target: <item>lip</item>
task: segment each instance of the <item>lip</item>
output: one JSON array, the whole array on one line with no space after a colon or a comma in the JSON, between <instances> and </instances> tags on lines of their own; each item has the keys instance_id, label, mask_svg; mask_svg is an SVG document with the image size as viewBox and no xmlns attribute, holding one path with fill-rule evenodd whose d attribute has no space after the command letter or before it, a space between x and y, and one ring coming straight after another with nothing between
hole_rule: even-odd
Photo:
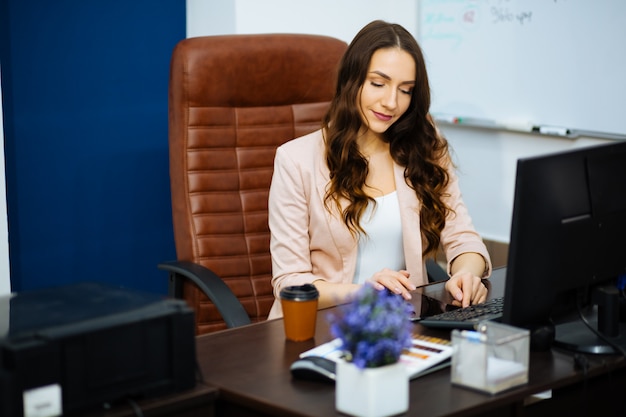
<instances>
[{"instance_id":1,"label":"lip","mask_svg":"<svg viewBox=\"0 0 626 417\"><path fill-rule=\"evenodd\" d=\"M392 119L392 116L391 116L376 112L377 111L372 111L375 117L380 120L383 121L388 121Z\"/></svg>"}]
</instances>

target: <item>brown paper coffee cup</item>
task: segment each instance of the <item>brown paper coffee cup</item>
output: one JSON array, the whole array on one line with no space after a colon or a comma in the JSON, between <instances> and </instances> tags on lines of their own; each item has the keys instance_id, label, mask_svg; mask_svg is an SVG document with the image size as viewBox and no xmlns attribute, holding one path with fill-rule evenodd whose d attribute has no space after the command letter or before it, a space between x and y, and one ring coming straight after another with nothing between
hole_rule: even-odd
<instances>
[{"instance_id":1,"label":"brown paper coffee cup","mask_svg":"<svg viewBox=\"0 0 626 417\"><path fill-rule=\"evenodd\" d=\"M283 312L283 316L285 333L286 338L293 341L303 341L313 338L315 333L319 293L313 284L306 284L301 286L292 286L285 288L280 292L281 304Z\"/></svg>"}]
</instances>

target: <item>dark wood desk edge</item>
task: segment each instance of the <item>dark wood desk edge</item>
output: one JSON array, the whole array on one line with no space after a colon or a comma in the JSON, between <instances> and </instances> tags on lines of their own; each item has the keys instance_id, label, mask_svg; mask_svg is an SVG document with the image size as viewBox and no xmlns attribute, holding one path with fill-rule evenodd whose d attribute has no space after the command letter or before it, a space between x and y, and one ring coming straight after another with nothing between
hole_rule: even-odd
<instances>
[{"instance_id":1,"label":"dark wood desk edge","mask_svg":"<svg viewBox=\"0 0 626 417\"><path fill-rule=\"evenodd\" d=\"M199 416L208 417L214 415L214 406L219 394L219 388L199 382L193 389L168 394L140 399L134 400L145 417L162 417L169 416L173 417L184 416ZM103 408L85 410L71 414L68 416L94 417L135 417L137 414L128 402L122 400L110 405L110 408Z\"/></svg>"}]
</instances>

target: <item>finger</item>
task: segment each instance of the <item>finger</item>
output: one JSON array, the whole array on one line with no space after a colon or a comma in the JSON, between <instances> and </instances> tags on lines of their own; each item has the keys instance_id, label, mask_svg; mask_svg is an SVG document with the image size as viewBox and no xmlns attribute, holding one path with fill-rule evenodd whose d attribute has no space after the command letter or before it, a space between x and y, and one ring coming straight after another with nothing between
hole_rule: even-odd
<instances>
[{"instance_id":1,"label":"finger","mask_svg":"<svg viewBox=\"0 0 626 417\"><path fill-rule=\"evenodd\" d=\"M488 290L486 286L481 282L483 281L479 279L478 282L477 299L474 303L482 303L486 301L488 294Z\"/></svg>"},{"instance_id":2,"label":"finger","mask_svg":"<svg viewBox=\"0 0 626 417\"><path fill-rule=\"evenodd\" d=\"M473 288L474 290L473 276L469 275L470 274L465 274L462 278L462 293L463 291L462 307L466 307L471 304L474 293Z\"/></svg>"},{"instance_id":3,"label":"finger","mask_svg":"<svg viewBox=\"0 0 626 417\"><path fill-rule=\"evenodd\" d=\"M471 282L468 287L466 287L464 292L468 292L468 288L471 288L471 304L476 304L484 302L486 300L488 293L487 289L480 278L473 276Z\"/></svg>"},{"instance_id":4,"label":"finger","mask_svg":"<svg viewBox=\"0 0 626 417\"><path fill-rule=\"evenodd\" d=\"M416 289L417 288L415 284L409 279L408 272L406 276L402 275L399 279L399 280L402 284L408 291L412 291Z\"/></svg>"},{"instance_id":5,"label":"finger","mask_svg":"<svg viewBox=\"0 0 626 417\"><path fill-rule=\"evenodd\" d=\"M416 287L410 280L408 271L403 270L399 271L394 271L386 268L374 274L372 281L380 283L396 294L401 295L405 298L410 299L411 297L408 291L412 291L416 289Z\"/></svg>"},{"instance_id":6,"label":"finger","mask_svg":"<svg viewBox=\"0 0 626 417\"><path fill-rule=\"evenodd\" d=\"M453 305L460 305L463 298L463 294L461 289L458 284L458 277L452 277L446 281L445 286L447 290L454 299Z\"/></svg>"},{"instance_id":7,"label":"finger","mask_svg":"<svg viewBox=\"0 0 626 417\"><path fill-rule=\"evenodd\" d=\"M408 290L403 286L396 283L396 285L390 290L396 294L401 295L404 299L408 300L412 300L412 296Z\"/></svg>"},{"instance_id":8,"label":"finger","mask_svg":"<svg viewBox=\"0 0 626 417\"><path fill-rule=\"evenodd\" d=\"M472 297L471 304L478 304L484 302L486 299L487 294L479 288L477 288Z\"/></svg>"}]
</instances>

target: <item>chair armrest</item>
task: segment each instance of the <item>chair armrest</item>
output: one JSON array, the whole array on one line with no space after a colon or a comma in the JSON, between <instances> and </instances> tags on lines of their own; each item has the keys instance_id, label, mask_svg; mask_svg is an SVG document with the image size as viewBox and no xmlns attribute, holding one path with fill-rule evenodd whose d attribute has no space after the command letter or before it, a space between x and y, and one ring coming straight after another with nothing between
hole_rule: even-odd
<instances>
[{"instance_id":1,"label":"chair armrest","mask_svg":"<svg viewBox=\"0 0 626 417\"><path fill-rule=\"evenodd\" d=\"M425 260L425 264L429 282L445 281L450 278L446 271L433 259L429 258Z\"/></svg>"},{"instance_id":2,"label":"chair armrest","mask_svg":"<svg viewBox=\"0 0 626 417\"><path fill-rule=\"evenodd\" d=\"M209 269L193 262L185 261L170 261L157 264L158 268L169 272L169 296L176 298L182 298L182 286L184 279L188 279L198 286L201 290L214 304L229 328L250 324L251 320L239 300L219 276Z\"/></svg>"}]
</instances>

